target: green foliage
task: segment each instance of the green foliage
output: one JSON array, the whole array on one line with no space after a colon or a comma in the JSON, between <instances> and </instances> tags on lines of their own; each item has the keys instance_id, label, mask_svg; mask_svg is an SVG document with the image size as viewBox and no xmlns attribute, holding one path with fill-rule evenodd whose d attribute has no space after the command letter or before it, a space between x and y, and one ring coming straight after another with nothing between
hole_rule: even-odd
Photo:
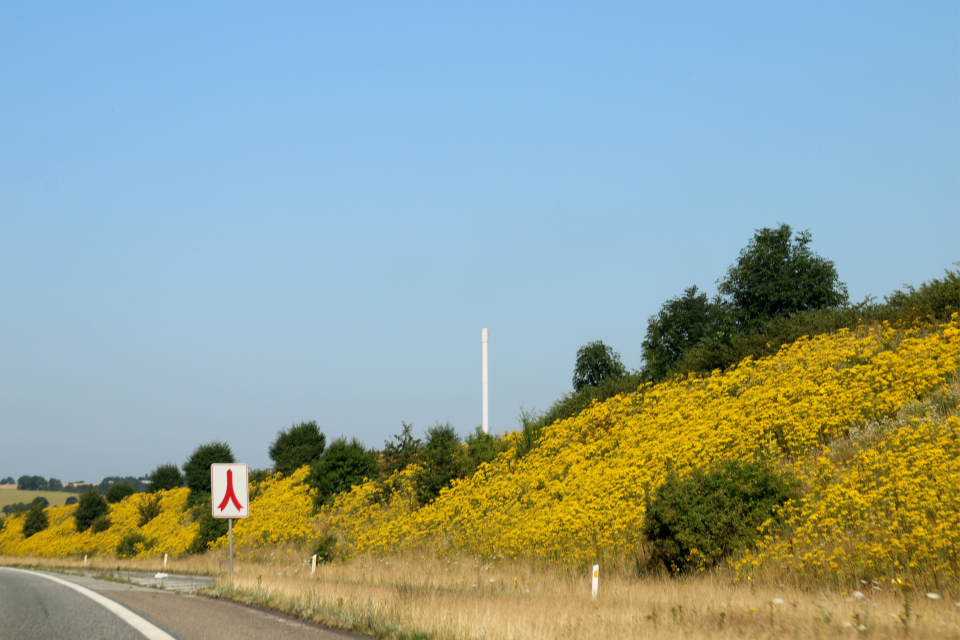
<instances>
[{"instance_id":1,"label":"green foliage","mask_svg":"<svg viewBox=\"0 0 960 640\"><path fill-rule=\"evenodd\" d=\"M883 319L891 321L921 319L931 318L934 322L948 320L953 312L957 311L960 298L960 270L947 270L944 279L935 279L923 284L917 289L909 285L905 285L905 290L897 290L885 298L885 304L882 311Z\"/></svg>"},{"instance_id":2,"label":"green foliage","mask_svg":"<svg viewBox=\"0 0 960 640\"><path fill-rule=\"evenodd\" d=\"M46 501L41 498L37 498L32 502L29 510L26 515L23 527L23 533L25 537L29 537L36 533L45 530L48 526L48 518L44 509Z\"/></svg>"},{"instance_id":3,"label":"green foliage","mask_svg":"<svg viewBox=\"0 0 960 640\"><path fill-rule=\"evenodd\" d=\"M349 441L341 437L327 447L320 460L312 466L307 482L316 490L315 501L317 507L331 502L334 496L362 483L366 479L377 477L377 454L364 448L362 444L354 438Z\"/></svg>"},{"instance_id":4,"label":"green foliage","mask_svg":"<svg viewBox=\"0 0 960 640\"><path fill-rule=\"evenodd\" d=\"M65 504L66 505L78 504L78 498L74 496L71 496L66 499Z\"/></svg>"},{"instance_id":5,"label":"green foliage","mask_svg":"<svg viewBox=\"0 0 960 640\"><path fill-rule=\"evenodd\" d=\"M484 433L481 427L477 426L473 434L469 435L466 440L466 462L463 477L471 477L480 465L490 462L507 448L502 439L496 436Z\"/></svg>"},{"instance_id":6,"label":"green foliage","mask_svg":"<svg viewBox=\"0 0 960 640\"><path fill-rule=\"evenodd\" d=\"M144 499L138 507L140 516L138 526L143 527L153 519L161 514L161 504L159 495L154 495Z\"/></svg>"},{"instance_id":7,"label":"green foliage","mask_svg":"<svg viewBox=\"0 0 960 640\"><path fill-rule=\"evenodd\" d=\"M305 465L312 465L320 459L325 446L325 435L321 433L315 421L301 423L279 432L276 439L269 448L269 456L274 462L274 470L283 474L288 475Z\"/></svg>"},{"instance_id":8,"label":"green foliage","mask_svg":"<svg viewBox=\"0 0 960 640\"><path fill-rule=\"evenodd\" d=\"M120 502L125 498L135 493L134 488L128 484L122 483L116 483L110 487L105 496L108 503L113 504Z\"/></svg>"},{"instance_id":9,"label":"green foliage","mask_svg":"<svg viewBox=\"0 0 960 640\"><path fill-rule=\"evenodd\" d=\"M337 537L328 533L316 540L312 546L312 553L316 555L318 564L330 563L334 561L336 557Z\"/></svg>"},{"instance_id":10,"label":"green foliage","mask_svg":"<svg viewBox=\"0 0 960 640\"><path fill-rule=\"evenodd\" d=\"M123 538L118 544L116 550L117 557L122 558L130 558L137 554L136 544L142 544L146 546L147 539L141 532L132 532Z\"/></svg>"},{"instance_id":11,"label":"green foliage","mask_svg":"<svg viewBox=\"0 0 960 640\"><path fill-rule=\"evenodd\" d=\"M90 528L94 521L107 514L109 509L107 501L95 490L88 490L80 496L77 507L74 512L77 532L82 532Z\"/></svg>"},{"instance_id":12,"label":"green foliage","mask_svg":"<svg viewBox=\"0 0 960 640\"><path fill-rule=\"evenodd\" d=\"M180 471L176 464L160 464L150 475L150 492L157 492L163 490L169 490L182 487L185 481L185 477Z\"/></svg>"},{"instance_id":13,"label":"green foliage","mask_svg":"<svg viewBox=\"0 0 960 640\"><path fill-rule=\"evenodd\" d=\"M60 480L52 477L48 480L41 476L31 476L23 475L17 481L17 490L44 491L57 491L62 490L63 486ZM5 482L1 484L9 484Z\"/></svg>"},{"instance_id":14,"label":"green foliage","mask_svg":"<svg viewBox=\"0 0 960 640\"><path fill-rule=\"evenodd\" d=\"M729 303L745 325L777 316L787 316L803 311L826 308L840 308L848 302L847 288L839 279L833 262L823 258L811 251L809 247L812 237L809 231L800 232L791 240L793 232L789 225L781 223L776 229L764 228L757 230L747 247L742 250L736 263L729 268L725 277L718 282L718 291Z\"/></svg>"},{"instance_id":15,"label":"green foliage","mask_svg":"<svg viewBox=\"0 0 960 640\"><path fill-rule=\"evenodd\" d=\"M211 491L211 479L210 466L215 463L234 463L235 459L228 444L224 442L211 442L197 447L183 466L187 485L191 491L188 501L188 505L193 505L209 498Z\"/></svg>"},{"instance_id":16,"label":"green foliage","mask_svg":"<svg viewBox=\"0 0 960 640\"><path fill-rule=\"evenodd\" d=\"M730 316L728 308L718 301L711 302L705 293L699 292L695 285L685 291L683 296L668 300L657 315L649 318L645 340L641 343L646 375L654 380L664 380L684 354L708 340L720 340L731 331Z\"/></svg>"},{"instance_id":17,"label":"green foliage","mask_svg":"<svg viewBox=\"0 0 960 640\"><path fill-rule=\"evenodd\" d=\"M676 573L715 565L728 555L751 546L756 540L758 527L772 517L778 518L777 508L797 495L797 483L789 476L779 474L767 465L752 462L725 461L705 469L694 470L687 478L671 474L655 492L648 505L642 531L653 547L652 562Z\"/></svg>"},{"instance_id":18,"label":"green foliage","mask_svg":"<svg viewBox=\"0 0 960 640\"><path fill-rule=\"evenodd\" d=\"M381 475L388 477L393 473L404 469L416 460L423 450L422 440L412 437L412 425L402 421L402 433L392 436L393 441L386 441L381 458Z\"/></svg>"},{"instance_id":19,"label":"green foliage","mask_svg":"<svg viewBox=\"0 0 960 640\"><path fill-rule=\"evenodd\" d=\"M624 377L627 373L626 369L622 363L619 355L601 341L594 341L578 349L573 379L573 387L575 392L587 386L597 387L604 381L608 379L618 379Z\"/></svg>"},{"instance_id":20,"label":"green foliage","mask_svg":"<svg viewBox=\"0 0 960 640\"><path fill-rule=\"evenodd\" d=\"M193 506L191 512L194 522L198 522L199 528L197 534L191 544L190 551L194 553L202 553L206 551L211 543L227 534L228 530L228 523L226 519L214 518L212 514L212 507L209 497Z\"/></svg>"},{"instance_id":21,"label":"green foliage","mask_svg":"<svg viewBox=\"0 0 960 640\"><path fill-rule=\"evenodd\" d=\"M45 498L41 496L38 496L29 503L20 502L4 506L2 509L3 514L14 515L24 513L36 505L40 505L40 508L45 508L49 506L49 501Z\"/></svg>"},{"instance_id":22,"label":"green foliage","mask_svg":"<svg viewBox=\"0 0 960 640\"><path fill-rule=\"evenodd\" d=\"M428 429L426 434L427 440L423 450L417 460L420 469L414 477L416 488L416 496L421 506L430 503L437 497L442 489L450 486L453 479L463 477L466 471L464 452L461 447L461 441L455 430L448 422L442 425L438 424Z\"/></svg>"},{"instance_id":23,"label":"green foliage","mask_svg":"<svg viewBox=\"0 0 960 640\"><path fill-rule=\"evenodd\" d=\"M107 530L112 524L111 520L109 519L108 515L104 514L99 516L91 523L90 530L94 533L99 533Z\"/></svg>"}]
</instances>

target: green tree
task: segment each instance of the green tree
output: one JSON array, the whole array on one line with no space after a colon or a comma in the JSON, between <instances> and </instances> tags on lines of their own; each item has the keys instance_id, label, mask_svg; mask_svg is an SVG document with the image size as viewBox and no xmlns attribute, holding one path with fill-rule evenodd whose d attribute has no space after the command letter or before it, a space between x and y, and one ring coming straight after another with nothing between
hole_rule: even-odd
<instances>
[{"instance_id":1,"label":"green tree","mask_svg":"<svg viewBox=\"0 0 960 640\"><path fill-rule=\"evenodd\" d=\"M189 505L193 505L204 500L208 500L211 492L211 483L210 466L215 463L234 463L235 459L228 444L224 442L211 442L198 447L183 466L187 485L190 489Z\"/></svg>"},{"instance_id":2,"label":"green tree","mask_svg":"<svg viewBox=\"0 0 960 640\"><path fill-rule=\"evenodd\" d=\"M171 463L160 465L150 474L150 492L157 492L163 490L169 490L182 487L184 484L185 478L177 465Z\"/></svg>"},{"instance_id":3,"label":"green tree","mask_svg":"<svg viewBox=\"0 0 960 640\"><path fill-rule=\"evenodd\" d=\"M421 468L414 478L417 498L420 504L427 504L436 499L442 489L450 486L452 480L464 476L467 463L460 439L455 430L449 423L435 425L427 430L425 446L417 461Z\"/></svg>"},{"instance_id":4,"label":"green tree","mask_svg":"<svg viewBox=\"0 0 960 640\"><path fill-rule=\"evenodd\" d=\"M594 341L578 349L573 379L573 387L575 391L579 391L583 388L589 386L596 387L606 380L622 378L627 375L627 371L620 359L620 355L615 352L601 341Z\"/></svg>"},{"instance_id":5,"label":"green tree","mask_svg":"<svg viewBox=\"0 0 960 640\"><path fill-rule=\"evenodd\" d=\"M120 502L125 498L135 493L134 488L127 484L123 483L114 483L106 493L105 496L108 503L113 504Z\"/></svg>"},{"instance_id":6,"label":"green tree","mask_svg":"<svg viewBox=\"0 0 960 640\"><path fill-rule=\"evenodd\" d=\"M789 225L781 223L776 229L764 228L758 230L746 248L742 250L736 263L730 266L725 277L718 281L718 291L737 312L741 322L749 326L776 316L788 316L801 311L828 308L840 308L848 302L848 294L845 285L839 279L833 262L819 256L809 248L812 237L809 231L800 232L791 240L793 232Z\"/></svg>"},{"instance_id":7,"label":"green tree","mask_svg":"<svg viewBox=\"0 0 960 640\"><path fill-rule=\"evenodd\" d=\"M82 494L79 499L77 507L74 512L76 527L76 531L81 532L86 531L99 518L106 515L109 509L108 503L102 495L96 490L89 490Z\"/></svg>"},{"instance_id":8,"label":"green tree","mask_svg":"<svg viewBox=\"0 0 960 640\"><path fill-rule=\"evenodd\" d=\"M364 448L362 444L354 438L348 442L345 438L338 438L327 447L319 461L312 466L308 482L316 490L315 502L318 507L331 502L334 496L377 475L377 454Z\"/></svg>"},{"instance_id":9,"label":"green tree","mask_svg":"<svg viewBox=\"0 0 960 640\"><path fill-rule=\"evenodd\" d=\"M381 456L382 464L381 474L388 477L397 471L404 469L417 459L423 449L423 444L421 440L413 437L412 432L412 425L401 421L402 427L402 433L392 436L392 440L385 441L385 445Z\"/></svg>"},{"instance_id":10,"label":"green tree","mask_svg":"<svg viewBox=\"0 0 960 640\"><path fill-rule=\"evenodd\" d=\"M722 337L725 331L726 309L719 301L711 302L705 293L699 291L695 285L685 291L683 296L668 300L657 314L648 320L647 333L642 345L643 358L645 362L644 373L648 378L657 381L665 379L672 371L677 362L692 349L709 339Z\"/></svg>"},{"instance_id":11,"label":"green tree","mask_svg":"<svg viewBox=\"0 0 960 640\"><path fill-rule=\"evenodd\" d=\"M269 456L274 462L274 471L287 475L306 465L311 465L320 459L325 446L325 436L319 429L315 420L295 425L286 430L281 430L269 449Z\"/></svg>"},{"instance_id":12,"label":"green tree","mask_svg":"<svg viewBox=\"0 0 960 640\"><path fill-rule=\"evenodd\" d=\"M29 537L36 533L46 529L48 526L48 519L44 509L45 505L43 500L42 503L39 498L33 501L25 518L23 528L23 533L25 537Z\"/></svg>"}]
</instances>

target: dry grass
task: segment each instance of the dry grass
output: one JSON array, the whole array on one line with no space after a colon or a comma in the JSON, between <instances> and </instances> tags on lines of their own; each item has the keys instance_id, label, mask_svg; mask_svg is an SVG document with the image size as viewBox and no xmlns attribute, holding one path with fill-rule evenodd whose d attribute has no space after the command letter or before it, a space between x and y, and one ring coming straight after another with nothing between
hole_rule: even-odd
<instances>
[{"instance_id":1,"label":"dry grass","mask_svg":"<svg viewBox=\"0 0 960 640\"><path fill-rule=\"evenodd\" d=\"M169 560L167 572L221 576L221 580L208 590L209 595L265 606L327 624L383 637L454 639L495 638L533 640L576 637L673 639L800 638L858 637L931 639L960 637L960 607L952 601L909 592L909 614L899 592L888 584L862 586L864 599L836 592L806 591L784 586L739 584L713 573L684 579L637 578L601 573L599 598L591 600L589 575L574 575L521 562L479 563L472 559L403 556L380 559L365 556L346 563L319 566L312 577L306 552L290 547L256 551L255 556L235 561L235 579L229 581L225 553L217 552ZM156 571L162 569L162 559L134 560L98 558L70 560L0 558L0 563L51 569Z\"/></svg>"}]
</instances>

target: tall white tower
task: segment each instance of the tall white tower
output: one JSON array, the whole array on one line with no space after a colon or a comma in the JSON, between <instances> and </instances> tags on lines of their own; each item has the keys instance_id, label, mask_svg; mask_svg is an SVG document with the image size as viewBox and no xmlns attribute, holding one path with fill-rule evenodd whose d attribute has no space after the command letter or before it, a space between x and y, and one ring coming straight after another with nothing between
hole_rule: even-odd
<instances>
[{"instance_id":1,"label":"tall white tower","mask_svg":"<svg viewBox=\"0 0 960 640\"><path fill-rule=\"evenodd\" d=\"M485 434L489 433L488 405L488 329L483 327L481 331L482 353L482 429Z\"/></svg>"}]
</instances>

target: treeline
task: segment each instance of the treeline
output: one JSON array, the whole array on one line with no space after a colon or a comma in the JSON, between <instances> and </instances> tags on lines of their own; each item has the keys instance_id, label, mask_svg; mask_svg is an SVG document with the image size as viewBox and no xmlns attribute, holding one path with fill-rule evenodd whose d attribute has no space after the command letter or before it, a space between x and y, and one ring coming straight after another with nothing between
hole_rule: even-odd
<instances>
[{"instance_id":1,"label":"treeline","mask_svg":"<svg viewBox=\"0 0 960 640\"><path fill-rule=\"evenodd\" d=\"M595 400L602 401L622 393L635 391L642 383L658 383L677 375L702 374L731 367L749 357L754 359L772 355L801 337L829 333L871 322L916 322L936 324L947 320L960 306L960 271L949 269L942 278L895 291L879 302L872 296L857 304L850 303L846 286L840 280L833 262L814 253L809 246L813 238L808 230L795 235L789 225L759 229L722 278L717 281L717 294L711 298L694 284L680 295L665 302L657 314L648 319L642 350L643 363L639 370L629 371L621 364L619 355L601 342L589 343L578 352L572 392L565 394L543 413L522 411L519 417L525 448L533 447L544 426L579 414ZM584 369L592 369L595 375L584 375Z\"/></svg>"},{"instance_id":2,"label":"treeline","mask_svg":"<svg viewBox=\"0 0 960 640\"><path fill-rule=\"evenodd\" d=\"M41 476L34 476L24 475L15 480L11 477L3 479L0 484L17 484L17 490L40 491L61 491L75 493L82 493L93 490L105 495L115 484L123 484L129 486L135 492L144 492L149 490L149 478L145 476L137 478L129 476L124 477L116 476L105 477L100 484L84 483L74 483L64 484L58 479L52 477L48 479Z\"/></svg>"}]
</instances>

